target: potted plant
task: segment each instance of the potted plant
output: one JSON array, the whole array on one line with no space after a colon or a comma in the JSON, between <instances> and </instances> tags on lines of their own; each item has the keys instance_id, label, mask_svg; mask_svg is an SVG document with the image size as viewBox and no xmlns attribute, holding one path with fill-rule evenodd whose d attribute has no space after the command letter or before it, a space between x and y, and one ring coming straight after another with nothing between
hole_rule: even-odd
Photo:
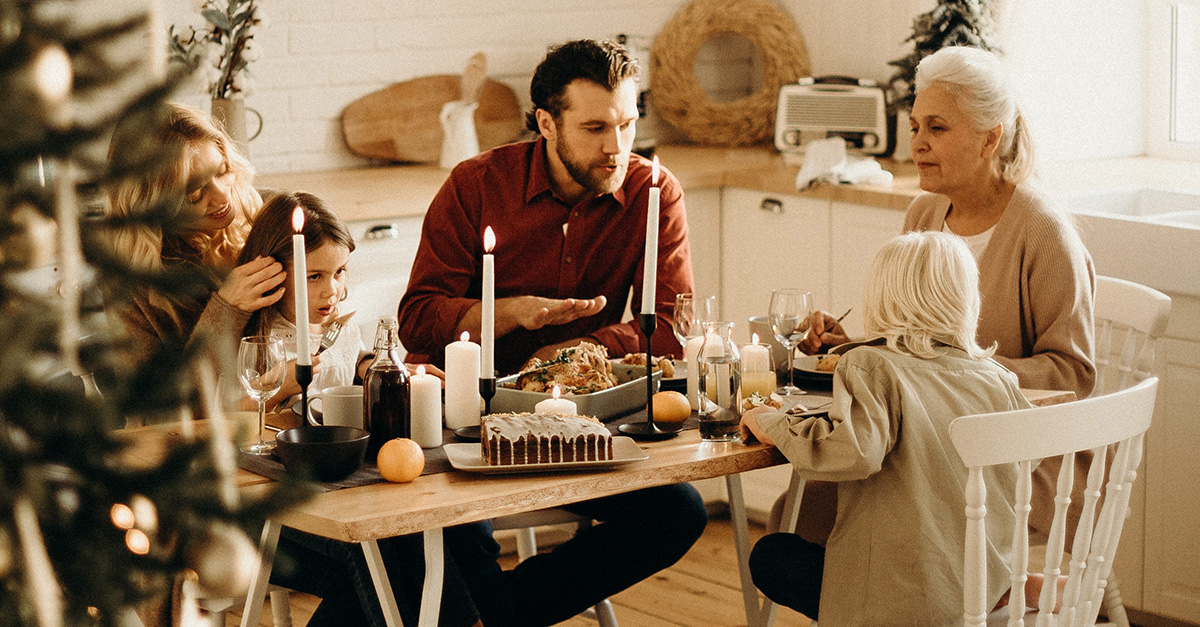
<instances>
[{"instance_id":1,"label":"potted plant","mask_svg":"<svg viewBox=\"0 0 1200 627\"><path fill-rule=\"evenodd\" d=\"M940 0L935 8L914 18L912 34L904 41L913 43L913 51L907 55L889 62L896 70L888 82L889 98L889 114L896 116L896 128L897 138L894 158L908 160L908 153L907 119L915 98L915 76L917 65L927 56L944 47L958 45L974 46L993 51L999 51L994 39L994 23L992 11L987 0Z\"/></svg>"},{"instance_id":2,"label":"potted plant","mask_svg":"<svg viewBox=\"0 0 1200 627\"><path fill-rule=\"evenodd\" d=\"M177 28L174 24L167 30L171 61L192 70L206 86L212 101L211 110L213 117L233 139L242 154L248 155L248 142L254 137L248 136L245 119L247 110L258 119L258 128L254 135L261 131L262 119L258 112L245 107L245 96L251 93L248 65L257 58L258 52L254 44L254 30L266 26L266 17L256 0L204 0L199 13L205 23L198 29L191 26Z\"/></svg>"}]
</instances>

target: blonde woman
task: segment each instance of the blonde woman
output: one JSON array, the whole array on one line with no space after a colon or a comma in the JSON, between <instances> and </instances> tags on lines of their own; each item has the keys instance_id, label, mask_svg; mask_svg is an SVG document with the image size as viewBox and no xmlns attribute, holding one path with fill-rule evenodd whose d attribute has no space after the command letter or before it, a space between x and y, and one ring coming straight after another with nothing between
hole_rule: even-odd
<instances>
[{"instance_id":1,"label":"blonde woman","mask_svg":"<svg viewBox=\"0 0 1200 627\"><path fill-rule=\"evenodd\" d=\"M251 313L278 301L283 295L282 283L286 277L281 264L266 256L235 266L235 262L262 199L252 185L253 171L248 161L237 152L226 135L216 127L206 115L188 107L173 104L156 139L177 157L139 177L127 177L109 190L108 211L113 218L134 218L165 205L180 218L180 228L170 231L143 223L125 227L112 234L113 249L143 270L156 271L184 264L201 268L211 277L211 288L198 288L186 296L167 295L152 289L137 290L117 298L116 306L110 309L137 344L139 356L145 357L159 344L186 342L196 334L207 333L216 338L233 337L244 327ZM110 149L110 162L119 163L136 159L144 135L140 120L129 120L114 136Z\"/></svg>"},{"instance_id":2,"label":"blonde woman","mask_svg":"<svg viewBox=\"0 0 1200 627\"><path fill-rule=\"evenodd\" d=\"M900 235L884 246L873 262L864 296L865 322L870 341L840 346L841 357L834 371L833 401L827 416L798 417L761 407L743 415L743 435L777 446L802 477L837 482L837 515L826 548L789 533L768 534L754 547L749 564L756 585L770 598L823 623L839 625L950 625L961 621L962 577L961 559L965 520L963 490L968 472L949 442L948 424L959 416L1028 407L1013 373L990 358L995 348L982 349L975 341L980 307L977 266L966 244L959 238L934 231ZM990 523L1011 529L1016 468L986 474ZM1002 599L1010 579L1005 557L1009 547L991 546L988 555L988 592L994 604Z\"/></svg>"}]
</instances>

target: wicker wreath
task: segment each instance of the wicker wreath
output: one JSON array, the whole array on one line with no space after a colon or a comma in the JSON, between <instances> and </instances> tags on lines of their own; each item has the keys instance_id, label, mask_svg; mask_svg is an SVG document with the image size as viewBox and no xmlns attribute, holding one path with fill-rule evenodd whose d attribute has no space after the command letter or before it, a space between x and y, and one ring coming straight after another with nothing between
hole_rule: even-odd
<instances>
[{"instance_id":1,"label":"wicker wreath","mask_svg":"<svg viewBox=\"0 0 1200 627\"><path fill-rule=\"evenodd\" d=\"M671 19L656 38L652 48L653 101L662 118L683 132L694 142L727 146L755 143L772 136L779 88L811 73L805 44L790 15L774 4L765 0L694 0ZM694 69L698 51L712 37L733 33L746 38L755 46L763 60L762 88L756 93L733 102L712 102L697 81Z\"/></svg>"}]
</instances>

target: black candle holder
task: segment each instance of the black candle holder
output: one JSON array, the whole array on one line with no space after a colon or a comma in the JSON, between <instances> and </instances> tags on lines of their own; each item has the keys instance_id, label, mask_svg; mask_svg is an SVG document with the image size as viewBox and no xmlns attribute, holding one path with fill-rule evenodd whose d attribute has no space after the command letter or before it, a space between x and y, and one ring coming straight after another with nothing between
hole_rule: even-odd
<instances>
[{"instance_id":1,"label":"black candle holder","mask_svg":"<svg viewBox=\"0 0 1200 627\"><path fill-rule=\"evenodd\" d=\"M639 314L639 324L646 341L646 360L647 420L643 423L631 423L623 424L618 427L620 432L636 439L647 440L661 440L675 437L682 429L682 425L672 430L664 430L655 423L653 417L653 367L651 353L651 339L657 325L657 319L655 314Z\"/></svg>"},{"instance_id":2,"label":"black candle holder","mask_svg":"<svg viewBox=\"0 0 1200 627\"><path fill-rule=\"evenodd\" d=\"M301 391L301 416L303 422L318 427L321 423L316 422L309 411L308 390L310 384L313 378L313 365L301 365L297 364L295 371L296 380L300 387Z\"/></svg>"},{"instance_id":3,"label":"black candle holder","mask_svg":"<svg viewBox=\"0 0 1200 627\"><path fill-rule=\"evenodd\" d=\"M496 390L496 378L481 378L479 384L480 395L484 401L484 415L491 415L491 401L495 394Z\"/></svg>"}]
</instances>

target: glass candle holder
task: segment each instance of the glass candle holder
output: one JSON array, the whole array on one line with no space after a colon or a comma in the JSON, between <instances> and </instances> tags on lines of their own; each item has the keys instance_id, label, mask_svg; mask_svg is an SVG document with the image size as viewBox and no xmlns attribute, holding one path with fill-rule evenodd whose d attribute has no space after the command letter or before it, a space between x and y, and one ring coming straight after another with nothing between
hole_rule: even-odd
<instances>
[{"instance_id":1,"label":"glass candle holder","mask_svg":"<svg viewBox=\"0 0 1200 627\"><path fill-rule=\"evenodd\" d=\"M757 393L764 398L768 398L777 386L777 380L772 361L770 346L759 342L758 334L752 334L752 343L744 345L741 350L741 370L742 398L748 398Z\"/></svg>"}]
</instances>

